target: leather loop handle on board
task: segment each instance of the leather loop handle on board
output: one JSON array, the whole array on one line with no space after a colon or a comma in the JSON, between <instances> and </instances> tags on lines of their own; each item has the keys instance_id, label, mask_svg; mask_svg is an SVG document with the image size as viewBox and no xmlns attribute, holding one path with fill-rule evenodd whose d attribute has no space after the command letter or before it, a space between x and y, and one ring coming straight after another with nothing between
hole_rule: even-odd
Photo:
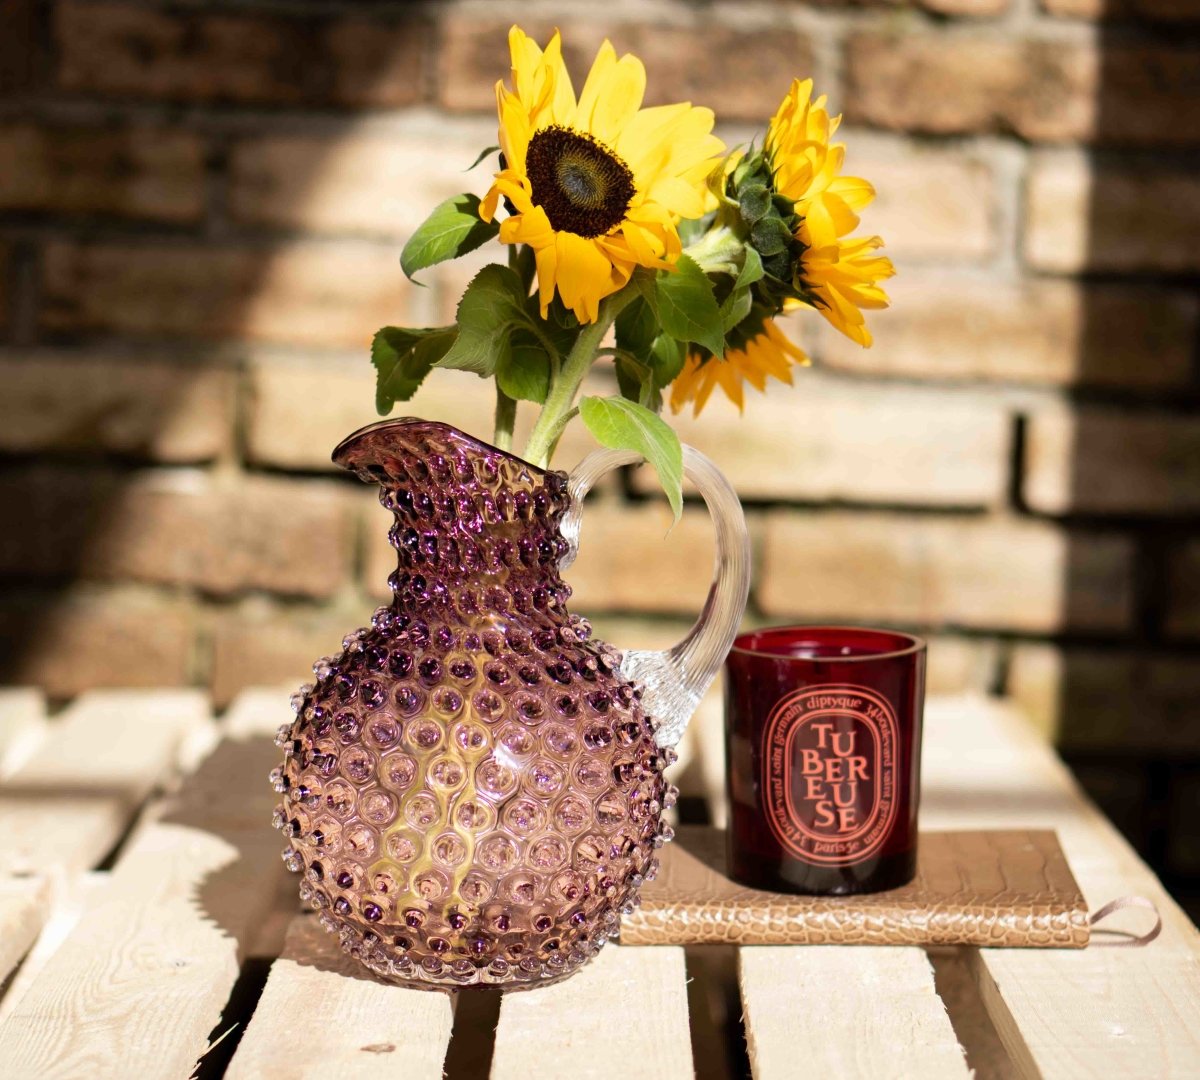
<instances>
[{"instance_id":1,"label":"leather loop handle on board","mask_svg":"<svg viewBox=\"0 0 1200 1080\"><path fill-rule=\"evenodd\" d=\"M1124 935L1122 940L1091 941L1092 947L1143 947L1159 936L1163 927L1162 918L1156 906L1150 899L1139 896L1127 896L1112 900L1090 916L1089 925L1094 928L1103 920L1117 911L1132 908L1139 908L1151 911L1155 914L1155 924L1149 931L1139 936L1133 936L1124 931L1102 929L1098 933Z\"/></svg>"}]
</instances>

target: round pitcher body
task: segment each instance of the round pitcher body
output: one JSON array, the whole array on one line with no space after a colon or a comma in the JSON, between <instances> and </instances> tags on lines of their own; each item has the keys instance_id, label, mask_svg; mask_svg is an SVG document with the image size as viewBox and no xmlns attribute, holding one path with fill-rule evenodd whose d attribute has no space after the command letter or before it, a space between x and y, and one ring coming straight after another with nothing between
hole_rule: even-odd
<instances>
[{"instance_id":1,"label":"round pitcher body","mask_svg":"<svg viewBox=\"0 0 1200 1080\"><path fill-rule=\"evenodd\" d=\"M334 459L381 486L381 500L396 516L390 535L400 563L390 580L395 602L375 613L372 626L348 636L343 653L314 665L318 680L295 697L296 719L279 733L285 761L272 777L283 798L274 822L290 838L284 861L303 876L301 894L347 950L380 975L427 986L539 985L572 972L616 933L621 912L637 903L639 886L657 871L656 848L671 836L661 812L675 798L662 773L674 754L657 746L639 686L621 676L617 651L591 639L587 623L566 611L569 590L557 573L566 545L558 528L567 504L565 475L542 471L441 424L414 421L367 428L339 447Z\"/></svg>"}]
</instances>

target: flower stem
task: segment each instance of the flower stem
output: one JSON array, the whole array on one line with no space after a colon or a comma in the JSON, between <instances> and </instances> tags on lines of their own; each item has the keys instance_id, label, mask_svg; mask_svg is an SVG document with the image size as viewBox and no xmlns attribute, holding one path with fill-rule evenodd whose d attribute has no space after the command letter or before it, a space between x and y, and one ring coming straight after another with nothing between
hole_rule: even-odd
<instances>
[{"instance_id":1,"label":"flower stem","mask_svg":"<svg viewBox=\"0 0 1200 1080\"><path fill-rule=\"evenodd\" d=\"M496 394L495 421L493 443L500 450L511 451L513 443L513 435L516 413L516 401L505 394L497 383Z\"/></svg>"},{"instance_id":2,"label":"flower stem","mask_svg":"<svg viewBox=\"0 0 1200 1080\"><path fill-rule=\"evenodd\" d=\"M595 359L602 340L619 313L633 300L637 293L636 286L629 285L601 301L596 321L583 327L572 348L563 361L561 369L553 379L547 399L526 443L523 455L527 461L543 469L547 466L554 447L570 417L577 392Z\"/></svg>"}]
</instances>

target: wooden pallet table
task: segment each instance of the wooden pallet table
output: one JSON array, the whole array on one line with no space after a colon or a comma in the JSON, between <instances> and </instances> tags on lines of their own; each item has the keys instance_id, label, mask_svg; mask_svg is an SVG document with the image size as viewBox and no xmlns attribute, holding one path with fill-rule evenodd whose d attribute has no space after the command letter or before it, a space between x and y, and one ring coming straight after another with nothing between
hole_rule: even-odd
<instances>
[{"instance_id":1,"label":"wooden pallet table","mask_svg":"<svg viewBox=\"0 0 1200 1080\"><path fill-rule=\"evenodd\" d=\"M1080 793L1066 769L1007 706L980 699L937 700L927 709L923 828L1054 827L1092 908L1127 893L1150 897L1164 918L1164 933L1149 948L1070 951L765 946L741 948L613 947L568 982L505 997L490 990L461 998L382 985L355 969L295 901L295 880L282 869L279 838L267 824L275 798L264 778L279 756L271 735L289 715L286 690L247 692L220 718L195 691L96 692L50 718L36 692L0 691L0 895L0 1078L176 1078L429 1077L649 1077L946 1077L1200 1077L1200 942L1195 929L1128 845ZM692 747L696 776L720 776L719 724L707 723ZM1118 915L1141 928L1144 911Z\"/></svg>"}]
</instances>

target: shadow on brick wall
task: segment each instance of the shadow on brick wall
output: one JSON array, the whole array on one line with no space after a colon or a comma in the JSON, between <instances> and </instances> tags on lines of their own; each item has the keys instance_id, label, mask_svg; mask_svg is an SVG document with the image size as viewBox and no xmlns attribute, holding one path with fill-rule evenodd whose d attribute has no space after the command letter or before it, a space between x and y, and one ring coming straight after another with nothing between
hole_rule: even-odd
<instances>
[{"instance_id":1,"label":"shadow on brick wall","mask_svg":"<svg viewBox=\"0 0 1200 1080\"><path fill-rule=\"evenodd\" d=\"M316 548L349 563L354 525L330 499L314 520L267 477L225 483L242 452L243 357L255 342L306 343L315 349L365 346L371 326L351 326L342 300L368 290L380 309L404 292L395 250L354 243L301 242L265 211L248 223L236 219L226 178L234 149L267 134L320 132L288 179L286 197L301 206L326 169L322 152L363 113L420 105L432 92L434 50L427 4L184 8L141 3L15 0L0 13L0 151L6 173L0 192L0 361L5 389L0 436L0 503L7 508L1 538L0 681L41 684L53 699L104 685L180 685L208 679L198 654L207 638L198 597L228 599L247 589L327 601L331 589L271 576L277 543ZM375 271L385 261L394 278Z\"/></svg>"},{"instance_id":2,"label":"shadow on brick wall","mask_svg":"<svg viewBox=\"0 0 1200 1080\"><path fill-rule=\"evenodd\" d=\"M1197 382L1197 319L1200 279L1195 240L1200 189L1195 182L1200 121L1195 75L1200 13L1193 4L1108 2L1100 33L1101 53L1093 145L1085 154L1047 152L1036 162L1028 186L1027 258L1038 271L1081 275L1086 292L1079 388L1071 394L1072 415L1028 416L1025 427L1023 497L1027 510L1065 517L1075 528L1065 577L1069 615L1088 610L1096 588L1124 590L1128 617L1121 625L1095 629L1094 640L1067 642L1048 677L1056 680L1059 746L1083 786L1140 852L1195 919L1200 913L1200 674L1194 590L1189 599L1186 577L1200 524L1200 386ZM1125 568L1107 584L1095 572L1100 545L1115 545ZM1139 340L1114 325L1114 312L1128 297L1138 312Z\"/></svg>"}]
</instances>

